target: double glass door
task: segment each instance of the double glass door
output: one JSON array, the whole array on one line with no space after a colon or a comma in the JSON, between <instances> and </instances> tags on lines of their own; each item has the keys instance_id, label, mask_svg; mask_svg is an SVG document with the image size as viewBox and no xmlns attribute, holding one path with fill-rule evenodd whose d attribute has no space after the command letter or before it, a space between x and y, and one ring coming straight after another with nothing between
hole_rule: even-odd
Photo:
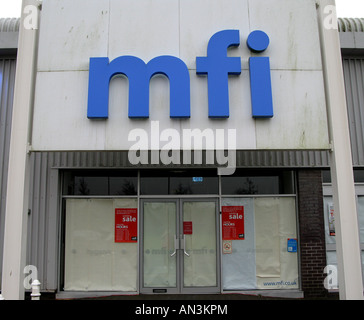
<instances>
[{"instance_id":1,"label":"double glass door","mask_svg":"<svg viewBox=\"0 0 364 320\"><path fill-rule=\"evenodd\" d=\"M177 199L153 200L143 199L141 203L141 228L140 273L140 293L215 293L220 292L219 251L218 220L218 204L216 199Z\"/></svg>"}]
</instances>

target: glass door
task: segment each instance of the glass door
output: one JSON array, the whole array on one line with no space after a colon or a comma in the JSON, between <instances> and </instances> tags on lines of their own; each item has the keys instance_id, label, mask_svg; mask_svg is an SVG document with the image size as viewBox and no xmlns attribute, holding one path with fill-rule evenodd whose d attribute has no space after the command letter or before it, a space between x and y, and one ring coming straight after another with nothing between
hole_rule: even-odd
<instances>
[{"instance_id":1,"label":"glass door","mask_svg":"<svg viewBox=\"0 0 364 320\"><path fill-rule=\"evenodd\" d=\"M181 200L181 226L180 233L183 240L183 250L180 250L183 256L181 285L182 293L215 293L219 292L220 275L219 268L220 265L219 260L220 256L219 253L218 218L217 201L213 200Z\"/></svg>"},{"instance_id":2,"label":"glass door","mask_svg":"<svg viewBox=\"0 0 364 320\"><path fill-rule=\"evenodd\" d=\"M178 255L176 254L177 246L176 236L178 225L177 213L178 209L178 204L177 200L164 201L158 200L142 200L141 206L142 210L141 241L141 292L146 293L178 293L177 265Z\"/></svg>"},{"instance_id":3,"label":"glass door","mask_svg":"<svg viewBox=\"0 0 364 320\"><path fill-rule=\"evenodd\" d=\"M220 292L220 275L219 268L220 264L218 228L219 223L217 205L217 200L203 200L199 199L151 200L141 200L141 222L140 281L140 293L215 293Z\"/></svg>"}]
</instances>

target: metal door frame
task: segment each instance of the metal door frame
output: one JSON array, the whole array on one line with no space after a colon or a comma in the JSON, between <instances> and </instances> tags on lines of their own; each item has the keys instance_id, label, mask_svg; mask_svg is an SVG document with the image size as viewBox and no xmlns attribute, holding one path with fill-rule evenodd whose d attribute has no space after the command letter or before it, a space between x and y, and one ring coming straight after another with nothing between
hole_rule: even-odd
<instances>
[{"instance_id":1,"label":"metal door frame","mask_svg":"<svg viewBox=\"0 0 364 320\"><path fill-rule=\"evenodd\" d=\"M193 197L153 198L147 198L140 199L140 220L139 227L140 233L139 240L139 292L142 294L196 294L219 293L221 292L221 263L220 226L219 203L218 197L210 198L211 197L205 198L201 197L197 198ZM215 218L216 240L216 286L212 287L184 287L184 257L185 253L184 246L182 245L184 237L183 232L183 202L215 202ZM176 226L175 235L177 238L175 242L176 266L176 288L154 288L144 287L144 206L144 202L150 202L165 203L172 202L176 203Z\"/></svg>"}]
</instances>

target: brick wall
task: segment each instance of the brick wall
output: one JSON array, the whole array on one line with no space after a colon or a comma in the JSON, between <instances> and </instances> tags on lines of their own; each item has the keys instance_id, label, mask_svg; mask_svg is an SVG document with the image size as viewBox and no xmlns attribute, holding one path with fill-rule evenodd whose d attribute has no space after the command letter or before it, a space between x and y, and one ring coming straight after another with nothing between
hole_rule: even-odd
<instances>
[{"instance_id":1,"label":"brick wall","mask_svg":"<svg viewBox=\"0 0 364 320\"><path fill-rule=\"evenodd\" d=\"M309 298L322 297L327 295L327 291L324 287L323 283L326 276L323 272L326 265L326 250L324 228L322 181L320 170L299 170L297 174L298 182L298 198L299 220L300 245L301 261L301 276L302 288L304 292L305 298Z\"/></svg>"}]
</instances>

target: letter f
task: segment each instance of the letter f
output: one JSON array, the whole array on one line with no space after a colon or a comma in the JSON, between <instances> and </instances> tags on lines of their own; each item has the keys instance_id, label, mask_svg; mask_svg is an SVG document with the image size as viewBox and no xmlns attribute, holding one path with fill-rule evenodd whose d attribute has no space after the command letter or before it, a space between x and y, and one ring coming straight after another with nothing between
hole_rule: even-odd
<instances>
[{"instance_id":1,"label":"letter f","mask_svg":"<svg viewBox=\"0 0 364 320\"><path fill-rule=\"evenodd\" d=\"M227 49L232 46L239 46L240 42L238 30L224 30L214 34L209 40L207 52L207 57L196 57L196 74L208 74L208 91L209 113L209 118L229 118L229 100L228 79L228 75L232 74L239 75L241 72L241 59L238 57L227 57Z\"/></svg>"}]
</instances>

